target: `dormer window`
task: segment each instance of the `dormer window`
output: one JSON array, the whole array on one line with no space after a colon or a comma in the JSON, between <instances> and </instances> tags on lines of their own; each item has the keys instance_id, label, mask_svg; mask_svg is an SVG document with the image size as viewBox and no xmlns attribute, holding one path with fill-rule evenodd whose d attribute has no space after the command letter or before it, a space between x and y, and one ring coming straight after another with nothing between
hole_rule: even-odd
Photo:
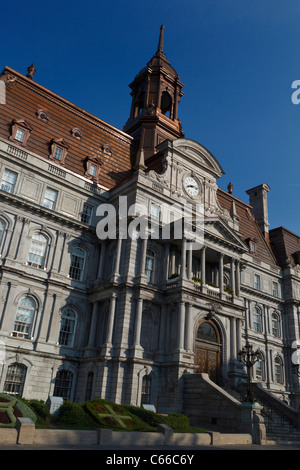
<instances>
[{"instance_id":1,"label":"dormer window","mask_svg":"<svg viewBox=\"0 0 300 470\"><path fill-rule=\"evenodd\" d=\"M249 252L252 254L256 254L257 250L257 239L255 238L250 238L245 241L248 243L249 248Z\"/></svg>"},{"instance_id":2,"label":"dormer window","mask_svg":"<svg viewBox=\"0 0 300 470\"><path fill-rule=\"evenodd\" d=\"M14 120L12 123L10 140L19 142L22 146L25 146L32 130L32 129L26 121L22 120Z\"/></svg>"},{"instance_id":3,"label":"dormer window","mask_svg":"<svg viewBox=\"0 0 300 470\"><path fill-rule=\"evenodd\" d=\"M100 159L96 157L87 157L86 162L86 167L85 176L92 179L96 181L99 179L100 171L102 163Z\"/></svg>"},{"instance_id":4,"label":"dormer window","mask_svg":"<svg viewBox=\"0 0 300 470\"><path fill-rule=\"evenodd\" d=\"M63 139L53 139L51 142L51 152L49 156L49 159L54 160L54 161L63 165L65 162L65 160L69 147L64 141Z\"/></svg>"}]
</instances>

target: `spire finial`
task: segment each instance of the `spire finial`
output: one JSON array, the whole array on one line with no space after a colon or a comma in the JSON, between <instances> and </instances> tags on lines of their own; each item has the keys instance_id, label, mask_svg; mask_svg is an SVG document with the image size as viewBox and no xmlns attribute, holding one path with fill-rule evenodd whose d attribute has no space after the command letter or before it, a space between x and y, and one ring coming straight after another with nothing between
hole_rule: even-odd
<instances>
[{"instance_id":1,"label":"spire finial","mask_svg":"<svg viewBox=\"0 0 300 470\"><path fill-rule=\"evenodd\" d=\"M164 55L163 47L164 33L164 25L161 25L160 29L160 33L158 47L157 52L163 55Z\"/></svg>"}]
</instances>

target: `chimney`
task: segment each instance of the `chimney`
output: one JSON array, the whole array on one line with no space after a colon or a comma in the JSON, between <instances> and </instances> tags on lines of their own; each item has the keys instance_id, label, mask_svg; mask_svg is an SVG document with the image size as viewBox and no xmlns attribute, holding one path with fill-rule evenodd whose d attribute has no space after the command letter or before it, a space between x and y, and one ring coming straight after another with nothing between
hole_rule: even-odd
<instances>
[{"instance_id":1,"label":"chimney","mask_svg":"<svg viewBox=\"0 0 300 470\"><path fill-rule=\"evenodd\" d=\"M267 197L267 193L271 188L265 183L246 191L249 196L249 203L253 209L253 214L261 230L264 235L266 240L269 241L269 229L268 214Z\"/></svg>"}]
</instances>

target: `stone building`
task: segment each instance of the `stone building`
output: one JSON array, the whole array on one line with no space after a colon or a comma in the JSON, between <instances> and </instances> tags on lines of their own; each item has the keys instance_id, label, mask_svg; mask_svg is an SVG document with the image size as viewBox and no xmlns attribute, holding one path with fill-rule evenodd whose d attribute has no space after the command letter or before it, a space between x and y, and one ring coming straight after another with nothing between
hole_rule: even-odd
<instances>
[{"instance_id":1,"label":"stone building","mask_svg":"<svg viewBox=\"0 0 300 470\"><path fill-rule=\"evenodd\" d=\"M183 376L187 373L207 372L217 384L236 386L245 380L245 371L237 356L247 339L262 355L253 370L253 379L279 398L298 407L298 378L292 371L292 347L299 338L300 260L300 238L284 228L269 230L267 203L268 184L263 184L248 191L249 201L245 202L235 197L230 183L227 192L218 187L218 179L225 173L216 158L200 143L185 138L179 116L183 85L164 53L162 27L156 53L130 84L132 101L129 119L121 131L62 98L34 81L35 66L29 67L26 76L6 66L1 74L0 135L0 334L2 357L0 373L0 391L44 400L53 395L76 401L99 397L130 404L152 403L161 413L182 410ZM180 237L175 229L176 218L168 220L169 237L161 237L164 223L162 207L175 208L180 212L189 205L194 222L198 207L202 208L204 235L201 246L192 246L184 231ZM145 237L130 236L129 227L138 230L145 222ZM112 221L113 231L106 239L100 235ZM110 220L106 215L113 207L118 218ZM126 222L120 216L126 203ZM146 207L146 216L140 213Z\"/></svg>"}]
</instances>

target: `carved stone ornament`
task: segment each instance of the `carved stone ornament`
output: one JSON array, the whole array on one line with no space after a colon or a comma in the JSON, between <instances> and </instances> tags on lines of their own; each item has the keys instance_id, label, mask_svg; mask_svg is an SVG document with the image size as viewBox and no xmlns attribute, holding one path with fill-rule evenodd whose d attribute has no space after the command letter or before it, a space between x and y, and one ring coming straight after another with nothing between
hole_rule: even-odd
<instances>
[{"instance_id":1,"label":"carved stone ornament","mask_svg":"<svg viewBox=\"0 0 300 470\"><path fill-rule=\"evenodd\" d=\"M71 129L71 135L77 139L80 140L82 139L82 132L79 128L75 127Z\"/></svg>"},{"instance_id":2,"label":"carved stone ornament","mask_svg":"<svg viewBox=\"0 0 300 470\"><path fill-rule=\"evenodd\" d=\"M36 114L37 114L38 119L43 120L41 121L48 122L49 120L49 115L47 111L43 109L39 109Z\"/></svg>"}]
</instances>

